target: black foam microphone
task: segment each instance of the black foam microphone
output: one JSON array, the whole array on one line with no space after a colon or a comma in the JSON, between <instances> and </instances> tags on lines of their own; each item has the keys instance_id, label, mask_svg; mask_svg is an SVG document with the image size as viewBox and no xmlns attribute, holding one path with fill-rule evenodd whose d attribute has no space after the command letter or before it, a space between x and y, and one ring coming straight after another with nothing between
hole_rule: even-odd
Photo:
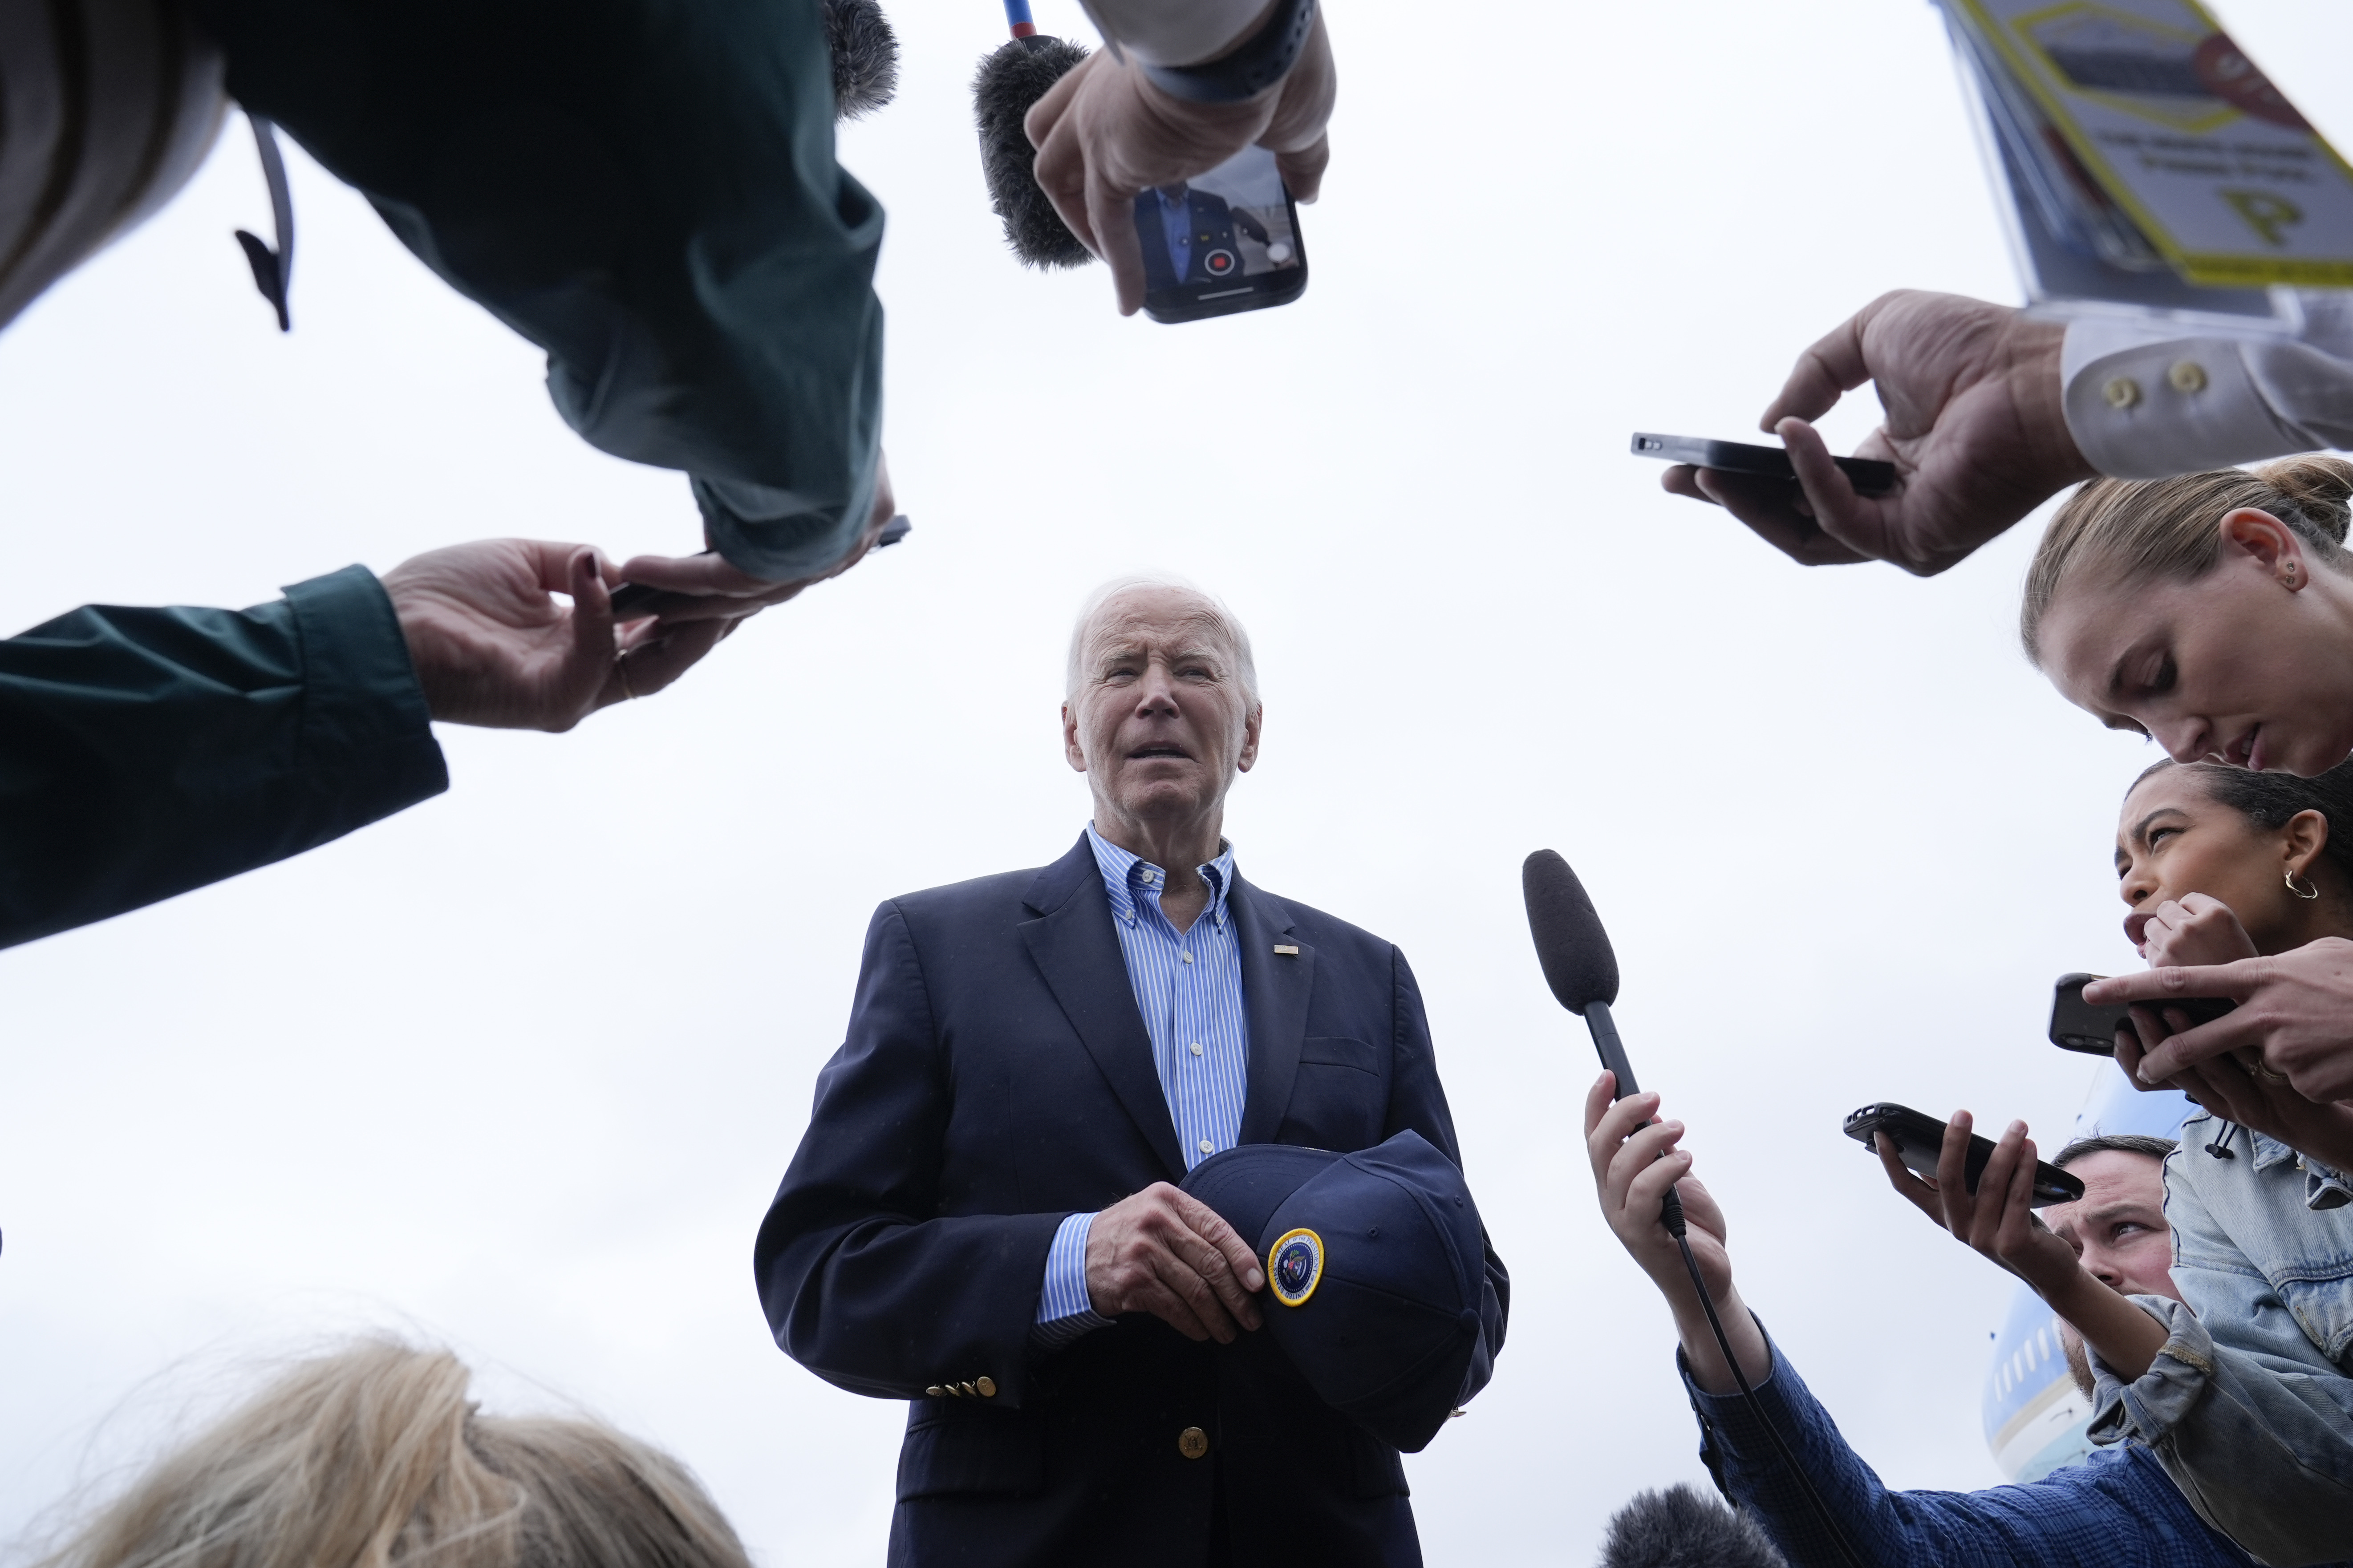
<instances>
[{"instance_id":1,"label":"black foam microphone","mask_svg":"<svg viewBox=\"0 0 2353 1568\"><path fill-rule=\"evenodd\" d=\"M1639 1092L1609 1009L1618 996L1620 975L1614 952L1592 902L1571 868L1558 853L1546 848L1528 855L1523 868L1524 900L1539 961L1551 991L1565 1008L1585 1018L1605 1067L1616 1075L1616 1098Z\"/></svg>"},{"instance_id":2,"label":"black foam microphone","mask_svg":"<svg viewBox=\"0 0 2353 1568\"><path fill-rule=\"evenodd\" d=\"M1094 258L1064 222L1034 178L1035 153L1024 126L1028 112L1061 77L1085 58L1089 51L1075 43L1037 32L1026 0L1005 0L1012 37L981 61L972 84L984 174L994 210L1003 222L1008 245L1026 265L1044 269L1077 268Z\"/></svg>"},{"instance_id":3,"label":"black foam microphone","mask_svg":"<svg viewBox=\"0 0 2353 1568\"><path fill-rule=\"evenodd\" d=\"M837 121L859 118L892 101L898 85L899 50L895 34L876 0L824 0L824 23L829 49Z\"/></svg>"},{"instance_id":4,"label":"black foam microphone","mask_svg":"<svg viewBox=\"0 0 2353 1568\"><path fill-rule=\"evenodd\" d=\"M1598 1568L1787 1568L1787 1561L1756 1523L1683 1483L1668 1489L1641 1492L1609 1520Z\"/></svg>"}]
</instances>

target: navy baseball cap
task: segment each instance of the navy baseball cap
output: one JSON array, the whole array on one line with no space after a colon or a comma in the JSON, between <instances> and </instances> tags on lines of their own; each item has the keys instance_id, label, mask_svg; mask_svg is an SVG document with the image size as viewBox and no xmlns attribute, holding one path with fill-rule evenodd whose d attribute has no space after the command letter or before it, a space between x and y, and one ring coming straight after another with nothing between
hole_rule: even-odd
<instances>
[{"instance_id":1,"label":"navy baseball cap","mask_svg":"<svg viewBox=\"0 0 2353 1568\"><path fill-rule=\"evenodd\" d=\"M1207 1158L1186 1177L1182 1188L1222 1216L1260 1256L1269 1282L1261 1306L1268 1334L1323 1401L1400 1451L1419 1452L1483 1380L1491 1357L1479 1355L1485 1274L1482 1224L1459 1168L1421 1136L1407 1130L1371 1150L1348 1154L1282 1144L1244 1144Z\"/></svg>"}]
</instances>

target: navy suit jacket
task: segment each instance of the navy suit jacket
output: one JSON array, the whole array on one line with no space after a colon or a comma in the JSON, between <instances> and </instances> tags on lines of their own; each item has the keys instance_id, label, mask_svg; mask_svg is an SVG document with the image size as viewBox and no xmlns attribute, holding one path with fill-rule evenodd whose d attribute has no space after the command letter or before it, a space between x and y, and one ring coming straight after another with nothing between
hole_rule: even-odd
<instances>
[{"instance_id":1,"label":"navy suit jacket","mask_svg":"<svg viewBox=\"0 0 2353 1568\"><path fill-rule=\"evenodd\" d=\"M848 1038L819 1076L813 1119L762 1226L754 1260L767 1320L785 1352L828 1381L860 1394L910 1400L889 1558L892 1564L1106 1564L1199 1568L1209 1560L1213 1489L1220 1485L1236 1565L1418 1564L1420 1559L1398 1453L1320 1402L1260 1334L1226 1347L1190 1342L1152 1316L1133 1313L1048 1355L1029 1344L1050 1240L1064 1216L1100 1209L1186 1171L1096 863L1084 837L1056 864L913 894L883 903L870 926ZM1361 1151L1409 1127L1460 1162L1417 985L1399 951L1354 926L1261 891L1238 876L1230 892L1250 1037L1241 1141ZM1480 1372L1504 1337L1509 1279L1490 1247ZM993 1394L945 1398L926 1391L987 1379ZM1210 1440L1203 1458L1186 1458L1178 1436L1198 1426Z\"/></svg>"}]
</instances>

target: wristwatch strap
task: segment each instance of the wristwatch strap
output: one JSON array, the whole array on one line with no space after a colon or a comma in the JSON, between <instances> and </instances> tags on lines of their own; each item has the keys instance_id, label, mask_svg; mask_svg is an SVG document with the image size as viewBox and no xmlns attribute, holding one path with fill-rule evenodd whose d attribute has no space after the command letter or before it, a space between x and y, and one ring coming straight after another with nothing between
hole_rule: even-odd
<instances>
[{"instance_id":1,"label":"wristwatch strap","mask_svg":"<svg viewBox=\"0 0 2353 1568\"><path fill-rule=\"evenodd\" d=\"M1317 0L1282 0L1257 33L1236 49L1216 60L1191 67L1139 66L1149 81L1171 96L1190 102L1208 104L1242 102L1278 84L1296 62L1313 29L1317 13Z\"/></svg>"}]
</instances>

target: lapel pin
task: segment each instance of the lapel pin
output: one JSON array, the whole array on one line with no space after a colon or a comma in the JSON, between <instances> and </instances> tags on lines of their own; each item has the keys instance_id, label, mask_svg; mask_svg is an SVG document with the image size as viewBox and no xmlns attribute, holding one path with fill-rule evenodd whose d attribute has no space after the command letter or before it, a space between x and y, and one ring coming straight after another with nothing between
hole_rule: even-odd
<instances>
[{"instance_id":1,"label":"lapel pin","mask_svg":"<svg viewBox=\"0 0 2353 1568\"><path fill-rule=\"evenodd\" d=\"M1272 951L1276 955L1297 957L1301 949L1296 945L1288 944L1275 944Z\"/></svg>"}]
</instances>

